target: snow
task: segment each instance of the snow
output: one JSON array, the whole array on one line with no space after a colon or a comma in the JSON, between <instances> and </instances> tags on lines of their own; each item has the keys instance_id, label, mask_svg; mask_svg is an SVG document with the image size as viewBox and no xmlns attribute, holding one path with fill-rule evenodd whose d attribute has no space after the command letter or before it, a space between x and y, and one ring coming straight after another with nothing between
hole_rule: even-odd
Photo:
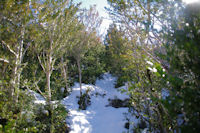
<instances>
[{"instance_id":1,"label":"snow","mask_svg":"<svg viewBox=\"0 0 200 133\"><path fill-rule=\"evenodd\" d=\"M146 63L152 66L153 66L153 63L149 61L146 61Z\"/></svg>"},{"instance_id":2,"label":"snow","mask_svg":"<svg viewBox=\"0 0 200 133\"><path fill-rule=\"evenodd\" d=\"M89 89L89 93L91 97L91 105L85 110L80 110L78 104L78 96L80 96L80 88L78 82L72 87L72 91L70 95L66 97L61 101L66 107L69 112L69 117L67 117L66 122L70 124L70 129L71 129L70 133L115 133L132 132L136 125L141 121L138 119L130 113L129 114L128 108L114 108L109 105L109 99L113 99L117 98L123 100L130 97L126 94L120 92L120 89L128 90L128 85L115 89L114 84L117 79L106 72L101 80L97 80L95 85L86 84L82 84L82 91L84 92ZM32 90L27 91L35 98L34 103L39 104L46 104L44 97ZM163 88L161 94L163 99L165 99L170 95L168 90ZM183 122L183 116L179 114L177 121L180 126ZM125 129L125 123L128 122L127 117L131 124L129 130ZM144 133L148 132L148 127L141 132ZM58 101L52 101L55 105Z\"/></svg>"},{"instance_id":3,"label":"snow","mask_svg":"<svg viewBox=\"0 0 200 133\"><path fill-rule=\"evenodd\" d=\"M129 97L125 94L121 94L118 90L114 88L114 83L116 79L110 75L111 74L105 73L102 80L98 80L96 81L96 85L91 85L83 84L82 86L82 90L85 91L89 88L91 91L90 90L91 100L91 105L86 109L88 110L80 110L79 111L77 102L78 102L77 96L80 96L80 91L78 83L74 85L72 93L68 97L64 98L62 102L66 107L69 111L69 118L67 118L67 120L70 124L71 129L70 133L118 133L127 132L127 129L124 128L125 123L127 122L125 119L124 113L128 113L128 108L114 108L110 106L105 106L109 104L108 99L113 99L117 97L123 100L124 99Z\"/></svg>"},{"instance_id":4,"label":"snow","mask_svg":"<svg viewBox=\"0 0 200 133\"><path fill-rule=\"evenodd\" d=\"M157 71L158 70L154 67L155 68L148 67L149 70L156 73Z\"/></svg>"},{"instance_id":5,"label":"snow","mask_svg":"<svg viewBox=\"0 0 200 133\"><path fill-rule=\"evenodd\" d=\"M46 102L44 98L45 97L43 97L39 94L32 90L28 89L28 93L29 93L35 98L34 103L39 104L46 104Z\"/></svg>"},{"instance_id":6,"label":"snow","mask_svg":"<svg viewBox=\"0 0 200 133\"><path fill-rule=\"evenodd\" d=\"M67 121L66 122L70 124L71 129L70 133L117 133L127 132L128 130L124 127L126 122L127 122L125 114L129 114L130 115L128 112L128 108L115 108L110 106L109 103L108 99L113 99L117 98L123 100L127 98L129 98L129 96L124 93L122 94L119 89L126 89L128 88L124 86L117 89L113 87L116 80L116 78L111 76L110 74L106 73L101 80L97 80L95 85L82 84L82 90L84 93L87 89L91 89L89 93L91 97L91 104L92 105L88 106L87 110L80 110L78 104L78 100L77 96L80 96L80 91L79 84L77 83L72 87L72 91L70 95L66 97L61 101L66 107L69 111L69 117L67 117ZM46 102L44 98L39 94L34 91L30 90L28 90L29 93L35 97L34 103L39 104L46 104ZM131 117L130 121L136 124L138 123L138 120L134 117L129 116ZM58 101L52 101L52 103L56 103Z\"/></svg>"},{"instance_id":7,"label":"snow","mask_svg":"<svg viewBox=\"0 0 200 133\"><path fill-rule=\"evenodd\" d=\"M42 96L34 91L29 89L28 91L33 97L34 95L35 100L45 100Z\"/></svg>"}]
</instances>

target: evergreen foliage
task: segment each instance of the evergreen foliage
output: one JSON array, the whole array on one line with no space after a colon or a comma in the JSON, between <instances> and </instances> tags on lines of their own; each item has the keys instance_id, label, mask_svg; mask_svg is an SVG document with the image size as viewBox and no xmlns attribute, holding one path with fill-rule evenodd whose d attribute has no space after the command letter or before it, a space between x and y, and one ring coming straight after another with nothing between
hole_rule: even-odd
<instances>
[{"instance_id":1,"label":"evergreen foliage","mask_svg":"<svg viewBox=\"0 0 200 133\"><path fill-rule=\"evenodd\" d=\"M92 6L89 10L80 8L80 3L76 3L72 0L0 0L0 132L40 132L42 133L69 132L70 127L66 124L66 119L68 114L67 109L59 102L73 91L71 88L75 82L79 82L80 88L80 95L78 98L79 109L86 110L91 103L89 88L86 92L82 92L82 83L91 84L95 84L96 79L101 77L103 73L108 72L117 77L115 87L120 87L126 84L127 89L122 89L121 92L126 92L129 96L130 101L117 99L111 100L109 103L115 107L128 107L131 114L135 116L140 120L140 124L135 125L134 132L139 132L146 128L150 132L160 132L164 133L175 132L190 132L194 133L200 131L200 93L199 89L200 85L200 3L185 5L179 0L108 0L109 7L106 8L114 22L110 25L104 40L104 46L98 28L103 20L96 10L96 6ZM38 104L33 96L32 91L40 94L45 100L45 104ZM132 123L130 121L126 127L130 128Z\"/></svg>"},{"instance_id":2,"label":"evergreen foliage","mask_svg":"<svg viewBox=\"0 0 200 133\"><path fill-rule=\"evenodd\" d=\"M108 0L110 7L107 9L112 17L119 25L125 33L122 37L128 37L128 42L133 46L127 50L120 60L125 59L126 63L114 64L108 64L113 68L116 64L118 69L110 69L117 73L120 70L132 75L126 75L126 81L129 80L128 84L129 88L128 90L121 90L123 91L127 91L130 96L130 100L131 104L130 111L142 121L146 123L149 131L152 132L198 132L199 128L199 117L197 117L199 110L198 108L199 94L198 90L199 76L198 70L199 62L198 54L199 48L198 44L199 42L199 4L197 3L186 6L180 1L156 1L158 0L152 1L149 0L145 1L136 0L131 1L115 0L114 1ZM112 57L110 46L108 44L107 49L107 55ZM122 47L127 42L123 40L121 43L117 42L112 43L118 44ZM156 29L154 26L160 23L160 29ZM111 36L109 30L107 35ZM112 40L116 41L119 37ZM119 60L119 54L116 54ZM121 64L125 67L122 69Z\"/></svg>"},{"instance_id":3,"label":"evergreen foliage","mask_svg":"<svg viewBox=\"0 0 200 133\"><path fill-rule=\"evenodd\" d=\"M0 9L1 13L0 18L0 73L0 92L1 97L0 106L0 129L4 132L68 132L69 128L66 124L67 111L65 107L58 102L54 103L55 100L60 100L71 92L70 85L74 83L73 76L70 72L73 72L73 58L70 58L72 52L79 55L74 48L77 43L82 41L83 37L87 40L84 41L84 52L79 53L85 55L87 52L87 58L81 56L84 66L84 76L88 76L91 78L84 77L85 82L94 83L97 77L101 75L104 71L103 64L101 67L101 54L105 50L93 27L85 28L88 22L79 16L82 11L79 6L81 4L74 4L74 2L70 0L60 0L56 1L48 0L43 1L31 0L7 0L9 1L1 0L0 3ZM34 103L36 99L32 98L32 94L29 94L30 89L38 93L44 98L46 102L44 105ZM90 11L83 10L87 17L93 14L93 9L89 10ZM91 23L95 22L98 26L99 25L96 21L100 18L97 15L95 20L90 20ZM96 68L90 66L91 62L97 62L94 65ZM78 72L76 68L75 76ZM86 45L91 43L91 46Z\"/></svg>"},{"instance_id":4,"label":"evergreen foliage","mask_svg":"<svg viewBox=\"0 0 200 133\"><path fill-rule=\"evenodd\" d=\"M194 3L196 4L189 5L184 9L182 14L180 14L179 18L180 22L173 23L173 33L170 32L171 36L169 38L167 46L166 44L168 62L170 63L170 73L169 80L171 84L170 98L168 99L171 103L167 102L167 106L172 116L176 118L178 114L184 122L179 125L182 132L198 132L200 127L199 112L199 93L200 95L199 89L200 81L199 77L200 73L199 69L200 61L199 57L200 53L200 30L199 32L200 26L200 3ZM174 105L173 109L170 105Z\"/></svg>"}]
</instances>

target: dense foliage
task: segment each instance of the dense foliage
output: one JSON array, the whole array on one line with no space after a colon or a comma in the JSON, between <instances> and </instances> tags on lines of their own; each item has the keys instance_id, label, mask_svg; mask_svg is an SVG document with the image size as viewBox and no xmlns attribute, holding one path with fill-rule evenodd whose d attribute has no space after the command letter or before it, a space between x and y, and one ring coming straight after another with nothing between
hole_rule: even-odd
<instances>
[{"instance_id":1,"label":"dense foliage","mask_svg":"<svg viewBox=\"0 0 200 133\"><path fill-rule=\"evenodd\" d=\"M128 82L129 90L121 90L128 92L130 99L130 112L139 119L144 126L133 125L134 132L141 132L145 127L151 132L198 132L200 123L199 114L199 61L199 3L192 4L186 6L178 0L176 1L149 0L145 1L139 0L128 1L120 0L108 0L109 6L107 9L113 19L119 26L111 31L109 28L107 38L107 55L116 63L108 64L112 73L119 77L117 79L125 79L122 83ZM131 48L126 49L125 53L123 53L123 46L127 44L127 42L131 44ZM119 64L114 61L121 61ZM119 49L121 53L116 53ZM127 76L123 78L122 74ZM128 41L124 39L128 37ZM113 59L115 55L117 58Z\"/></svg>"},{"instance_id":2,"label":"dense foliage","mask_svg":"<svg viewBox=\"0 0 200 133\"><path fill-rule=\"evenodd\" d=\"M170 75L169 80L171 84L171 92L168 100L172 103L167 102L167 106L171 115L175 118L178 113L183 120L180 126L182 132L199 132L199 110L200 112L199 105L199 95L200 93L199 88L200 78L199 80L200 73L199 69L200 63L200 59L198 58L200 54L199 50L200 50L199 42L200 36L200 3L196 3L198 4L190 5L186 6L179 18L183 22L173 23L173 32L169 38L168 43L166 46L167 52L167 59L170 64L170 70L169 68ZM170 106L168 105L174 105L174 107Z\"/></svg>"},{"instance_id":3,"label":"dense foliage","mask_svg":"<svg viewBox=\"0 0 200 133\"><path fill-rule=\"evenodd\" d=\"M85 110L91 103L89 91L82 91L82 83L91 84L95 84L96 79L101 77L103 73L108 72L117 77L115 87L126 85L127 89L120 90L128 94L130 100L128 104L130 113L138 118L141 123L137 125L131 122L131 117L129 123L130 131L142 132L145 127L149 132L159 132L163 133L174 132L198 132L200 129L200 92L199 88L200 84L200 3L186 5L180 0L107 0L109 7L105 7L113 21L110 25L104 40L104 45L98 30L102 20L93 5L89 10L80 8L80 3L76 3L72 0L0 0L0 130L3 132L68 132L71 128L66 124L67 114L67 110L59 101L71 93L73 84L78 81L80 88L80 95L78 99L79 108ZM39 105L32 92L37 92L44 98L45 103Z\"/></svg>"},{"instance_id":4,"label":"dense foliage","mask_svg":"<svg viewBox=\"0 0 200 133\"><path fill-rule=\"evenodd\" d=\"M0 129L4 132L69 132L69 127L66 123L67 112L65 107L57 100L60 100L71 92L70 86L75 82L80 80L83 76L83 81L86 83L95 83L97 77L104 73L104 67L101 54L103 54L104 48L99 37L94 23L99 26L101 19L97 14L94 6L87 10L82 10L77 2L76 4L71 0L45 0L41 2L40 0L0 0L0 7L0 63L0 93L1 97L0 108ZM31 92L37 92L47 101L43 104L35 103L34 94Z\"/></svg>"}]
</instances>

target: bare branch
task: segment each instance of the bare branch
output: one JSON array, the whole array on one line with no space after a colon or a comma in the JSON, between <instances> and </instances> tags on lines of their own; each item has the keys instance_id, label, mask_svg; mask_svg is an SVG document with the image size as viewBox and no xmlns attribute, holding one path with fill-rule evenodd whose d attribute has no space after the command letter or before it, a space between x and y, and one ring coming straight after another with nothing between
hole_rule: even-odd
<instances>
[{"instance_id":1,"label":"bare branch","mask_svg":"<svg viewBox=\"0 0 200 133\"><path fill-rule=\"evenodd\" d=\"M10 62L6 59L0 58L0 62L8 63Z\"/></svg>"},{"instance_id":2,"label":"bare branch","mask_svg":"<svg viewBox=\"0 0 200 133\"><path fill-rule=\"evenodd\" d=\"M46 99L48 98L43 94L43 93L38 86L39 85L37 85L40 80L40 78L38 81L34 83L35 86L39 93Z\"/></svg>"},{"instance_id":3,"label":"bare branch","mask_svg":"<svg viewBox=\"0 0 200 133\"><path fill-rule=\"evenodd\" d=\"M44 57L45 57L45 52L43 50L42 54L43 58L42 57L44 64L44 66L47 66L47 64Z\"/></svg>"},{"instance_id":4,"label":"bare branch","mask_svg":"<svg viewBox=\"0 0 200 133\"><path fill-rule=\"evenodd\" d=\"M146 54L150 57L155 61L162 65L162 66L168 73L169 66L166 64L161 60L155 56L153 55L144 48L142 48Z\"/></svg>"},{"instance_id":5,"label":"bare branch","mask_svg":"<svg viewBox=\"0 0 200 133\"><path fill-rule=\"evenodd\" d=\"M57 58L54 58L51 64L50 74L52 74L52 72L54 68L53 67L55 63L56 59Z\"/></svg>"},{"instance_id":6,"label":"bare branch","mask_svg":"<svg viewBox=\"0 0 200 133\"><path fill-rule=\"evenodd\" d=\"M40 64L44 72L46 72L46 71L43 64L42 63L39 55L37 56Z\"/></svg>"},{"instance_id":7,"label":"bare branch","mask_svg":"<svg viewBox=\"0 0 200 133\"><path fill-rule=\"evenodd\" d=\"M17 56L16 52L13 52L15 51L11 49L9 45L7 45L3 40L1 41L2 43L3 44L7 47L10 52L16 56Z\"/></svg>"}]
</instances>

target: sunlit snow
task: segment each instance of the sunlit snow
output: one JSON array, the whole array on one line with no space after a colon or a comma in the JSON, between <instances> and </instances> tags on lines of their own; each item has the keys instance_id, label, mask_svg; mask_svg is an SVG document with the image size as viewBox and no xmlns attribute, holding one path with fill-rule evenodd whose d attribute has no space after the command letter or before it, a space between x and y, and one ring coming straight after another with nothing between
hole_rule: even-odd
<instances>
[{"instance_id":1,"label":"sunlit snow","mask_svg":"<svg viewBox=\"0 0 200 133\"><path fill-rule=\"evenodd\" d=\"M91 85L83 84L82 87L83 92L87 90L88 89L90 89L91 103L91 105L86 109L88 110L79 110L78 102L78 98L76 97L80 95L80 90L79 85L77 82L72 89L72 90L71 94L62 100L62 104L64 104L69 111L69 117L67 117L67 121L70 125L70 129L71 129L70 133L120 133L129 131L125 128L125 123L127 122L125 118L125 112L127 115L128 111L128 108L116 108L109 106L108 107L109 103L108 99L112 99L117 98L123 100L129 97L124 92L123 94L118 90L122 88L126 89L126 87L117 88L119 89L114 88L114 82L117 80L109 74L105 73L102 80L97 80L95 85ZM35 92L30 90L30 92L35 98L35 103L44 104L46 103L43 97ZM135 126L138 122L138 121L134 116L130 116L131 120L131 122L135 124ZM56 102L55 100L53 103Z\"/></svg>"},{"instance_id":2,"label":"sunlit snow","mask_svg":"<svg viewBox=\"0 0 200 133\"><path fill-rule=\"evenodd\" d=\"M89 85L83 84L83 91L90 87L91 93L90 91L91 99L91 106L88 107L87 110L80 110L79 111L77 101L79 100L75 97L79 96L80 91L78 83L74 85L71 95L67 97L63 100L63 104L66 105L67 109L69 109L70 113L70 117L69 117L68 121L70 124L71 132L69 133L121 133L124 131L128 131L123 127L126 122L124 115L124 113L128 113L128 108L114 108L110 106L105 106L109 104L108 101L109 98L112 99L115 97L122 99L124 99L128 97L126 94L122 94L114 88L114 83L116 79L109 74L105 74L104 79L96 81L96 85ZM96 95L98 93L101 95ZM105 94L104 98L103 94Z\"/></svg>"},{"instance_id":3,"label":"sunlit snow","mask_svg":"<svg viewBox=\"0 0 200 133\"><path fill-rule=\"evenodd\" d=\"M183 0L184 3L188 4L198 2L200 2L200 0Z\"/></svg>"}]
</instances>

